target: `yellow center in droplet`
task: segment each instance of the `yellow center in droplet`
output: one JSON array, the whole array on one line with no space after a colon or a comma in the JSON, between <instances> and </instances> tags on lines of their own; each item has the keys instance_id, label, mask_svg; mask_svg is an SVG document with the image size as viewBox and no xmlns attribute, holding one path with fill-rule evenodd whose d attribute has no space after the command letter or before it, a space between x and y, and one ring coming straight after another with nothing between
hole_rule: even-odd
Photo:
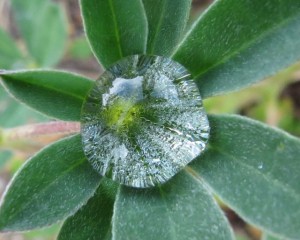
<instances>
[{"instance_id":1,"label":"yellow center in droplet","mask_svg":"<svg viewBox=\"0 0 300 240\"><path fill-rule=\"evenodd\" d=\"M130 99L117 99L111 104L107 107L104 113L106 122L106 125L117 132L122 132L127 130L134 125L134 124L137 120L138 116L139 115L141 106L140 106L134 101Z\"/></svg>"}]
</instances>

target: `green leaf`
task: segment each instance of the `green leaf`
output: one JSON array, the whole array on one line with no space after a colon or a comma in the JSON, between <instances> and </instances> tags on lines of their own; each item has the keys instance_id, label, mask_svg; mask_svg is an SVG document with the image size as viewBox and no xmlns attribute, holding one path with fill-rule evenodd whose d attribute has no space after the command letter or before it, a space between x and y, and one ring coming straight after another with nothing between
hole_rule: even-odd
<instances>
[{"instance_id":1,"label":"green leaf","mask_svg":"<svg viewBox=\"0 0 300 240\"><path fill-rule=\"evenodd\" d=\"M177 50L173 58L188 68L194 76L198 84L200 90L204 98L243 88L259 81L269 76L290 65L300 59L300 30L300 1L296 0L267 0L263 1L257 0L246 1L234 0L219 0L214 3L196 22L187 34Z\"/></svg>"},{"instance_id":2,"label":"green leaf","mask_svg":"<svg viewBox=\"0 0 300 240\"><path fill-rule=\"evenodd\" d=\"M15 68L19 66L22 66L22 60L21 62L22 55L19 50L14 41L4 30L0 28L0 69L8 69Z\"/></svg>"},{"instance_id":3,"label":"green leaf","mask_svg":"<svg viewBox=\"0 0 300 240\"><path fill-rule=\"evenodd\" d=\"M242 117L226 115L224 116L211 116L209 119L212 131L210 139L210 147L207 152L193 163L191 167L203 178L223 201L243 218L254 225L267 231L278 235L296 239L300 236L300 213L299 209L300 203L300 163L299 159L300 151L300 140L281 131L252 120Z\"/></svg>"},{"instance_id":4,"label":"green leaf","mask_svg":"<svg viewBox=\"0 0 300 240\"><path fill-rule=\"evenodd\" d=\"M144 7L147 15L149 32L148 38L147 49L147 53L156 55L165 56L169 56L172 52L180 40L185 29L186 24L189 16L191 4L191 0L143 0Z\"/></svg>"},{"instance_id":5,"label":"green leaf","mask_svg":"<svg viewBox=\"0 0 300 240\"><path fill-rule=\"evenodd\" d=\"M84 21L85 29L88 38L95 55L105 68L111 65L122 58L131 55L145 53L147 38L147 21L141 0L132 0L129 2L122 0L81 0L81 8Z\"/></svg>"},{"instance_id":6,"label":"green leaf","mask_svg":"<svg viewBox=\"0 0 300 240\"><path fill-rule=\"evenodd\" d=\"M23 233L22 235L24 240L54 240L54 236L56 236L61 226L60 224L55 224L49 227L32 231Z\"/></svg>"},{"instance_id":7,"label":"green leaf","mask_svg":"<svg viewBox=\"0 0 300 240\"><path fill-rule=\"evenodd\" d=\"M116 200L113 219L113 240L152 239L158 240L193 239L210 239L217 240L224 239L228 240L233 238L229 224L218 206L211 195L203 185L202 180L194 177L191 173L182 172L162 187L147 189L137 189L125 187L121 187Z\"/></svg>"},{"instance_id":8,"label":"green leaf","mask_svg":"<svg viewBox=\"0 0 300 240\"><path fill-rule=\"evenodd\" d=\"M276 236L270 235L267 233L263 233L262 240L289 240L291 239ZM299 238L295 239L296 240Z\"/></svg>"},{"instance_id":9,"label":"green leaf","mask_svg":"<svg viewBox=\"0 0 300 240\"><path fill-rule=\"evenodd\" d=\"M33 110L22 104L21 104L10 96L5 90L0 83L0 127L7 128L18 126L24 124L44 121L48 119L43 115Z\"/></svg>"},{"instance_id":10,"label":"green leaf","mask_svg":"<svg viewBox=\"0 0 300 240\"><path fill-rule=\"evenodd\" d=\"M57 142L44 149L34 156L17 172L9 186L2 200L0 211L0 231L23 231L50 225L75 213L92 195L99 184L101 178L92 168L86 159L82 150L80 134Z\"/></svg>"},{"instance_id":11,"label":"green leaf","mask_svg":"<svg viewBox=\"0 0 300 240\"><path fill-rule=\"evenodd\" d=\"M66 46L67 36L67 26L66 17L61 6L48 0L28 0L24 1L16 0L11 0L14 15L19 29L26 43L29 53L35 60L39 66L48 67L56 65L62 57Z\"/></svg>"},{"instance_id":12,"label":"green leaf","mask_svg":"<svg viewBox=\"0 0 300 240\"><path fill-rule=\"evenodd\" d=\"M53 71L38 70L36 71L12 71L0 72L0 76L8 89L17 99L25 103L29 106L51 117L67 120L79 121L81 108L84 99L93 83L93 81L84 77L65 72Z\"/></svg>"},{"instance_id":13,"label":"green leaf","mask_svg":"<svg viewBox=\"0 0 300 240\"><path fill-rule=\"evenodd\" d=\"M95 195L88 201L86 205L81 208L75 215L67 219L63 225L58 237L58 240L82 240L87 239L91 240L106 239L111 239L111 221L113 213L113 209L117 187L118 185L110 180L103 178L99 187Z\"/></svg>"},{"instance_id":14,"label":"green leaf","mask_svg":"<svg viewBox=\"0 0 300 240\"><path fill-rule=\"evenodd\" d=\"M263 240L286 240L283 238L279 238L269 235L266 233L264 233L262 239Z\"/></svg>"}]
</instances>

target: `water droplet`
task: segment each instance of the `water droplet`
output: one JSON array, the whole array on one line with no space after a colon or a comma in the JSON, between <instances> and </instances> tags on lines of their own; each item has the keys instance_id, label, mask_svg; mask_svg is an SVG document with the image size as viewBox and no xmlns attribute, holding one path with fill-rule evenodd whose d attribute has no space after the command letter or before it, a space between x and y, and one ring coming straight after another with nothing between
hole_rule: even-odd
<instances>
[{"instance_id":1,"label":"water droplet","mask_svg":"<svg viewBox=\"0 0 300 240\"><path fill-rule=\"evenodd\" d=\"M206 146L209 134L209 125L207 117L202 105L202 101L197 87L188 71L181 65L168 58L153 56L134 55L119 61L105 72L95 84L87 97L83 107L81 119L82 123L82 137L84 152L91 164L101 175L105 175L125 185L144 188L163 183L173 176L190 162L202 153Z\"/></svg>"}]
</instances>

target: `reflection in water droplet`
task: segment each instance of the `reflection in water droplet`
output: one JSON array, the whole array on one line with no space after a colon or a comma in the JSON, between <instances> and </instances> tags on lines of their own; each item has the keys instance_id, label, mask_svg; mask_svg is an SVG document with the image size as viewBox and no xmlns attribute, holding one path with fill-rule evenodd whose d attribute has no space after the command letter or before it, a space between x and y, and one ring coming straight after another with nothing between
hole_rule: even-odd
<instances>
[{"instance_id":1,"label":"reflection in water droplet","mask_svg":"<svg viewBox=\"0 0 300 240\"><path fill-rule=\"evenodd\" d=\"M110 68L96 81L87 98L82 111L82 138L85 154L92 165L101 175L105 175L125 185L136 187L148 187L163 183L173 176L195 158L202 153L206 145L209 134L209 125L207 117L202 105L202 100L196 85L187 70L180 64L164 57L135 55L126 58L118 62Z\"/></svg>"}]
</instances>

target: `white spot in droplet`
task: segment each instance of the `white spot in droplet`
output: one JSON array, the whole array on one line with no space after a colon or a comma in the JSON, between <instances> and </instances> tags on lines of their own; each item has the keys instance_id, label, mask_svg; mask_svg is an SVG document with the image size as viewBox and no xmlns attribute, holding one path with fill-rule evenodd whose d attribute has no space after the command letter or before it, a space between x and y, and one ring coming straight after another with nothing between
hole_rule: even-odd
<instances>
[{"instance_id":1,"label":"white spot in droplet","mask_svg":"<svg viewBox=\"0 0 300 240\"><path fill-rule=\"evenodd\" d=\"M113 86L109 89L109 93L106 93L102 95L102 102L103 106L107 106L108 102L109 101L111 96L116 96L129 97L133 98L133 96L135 100L139 100L143 99L142 85L143 81L143 77L139 76L138 77L130 79L120 78L116 78L113 82Z\"/></svg>"},{"instance_id":2,"label":"white spot in droplet","mask_svg":"<svg viewBox=\"0 0 300 240\"><path fill-rule=\"evenodd\" d=\"M160 161L160 159L156 158L155 160L154 158L152 162L155 163L159 163Z\"/></svg>"},{"instance_id":3,"label":"white spot in droplet","mask_svg":"<svg viewBox=\"0 0 300 240\"><path fill-rule=\"evenodd\" d=\"M115 158L117 159L119 158L123 160L127 157L128 153L129 153L128 150L124 144L120 145L119 147L117 147L113 150Z\"/></svg>"}]
</instances>

